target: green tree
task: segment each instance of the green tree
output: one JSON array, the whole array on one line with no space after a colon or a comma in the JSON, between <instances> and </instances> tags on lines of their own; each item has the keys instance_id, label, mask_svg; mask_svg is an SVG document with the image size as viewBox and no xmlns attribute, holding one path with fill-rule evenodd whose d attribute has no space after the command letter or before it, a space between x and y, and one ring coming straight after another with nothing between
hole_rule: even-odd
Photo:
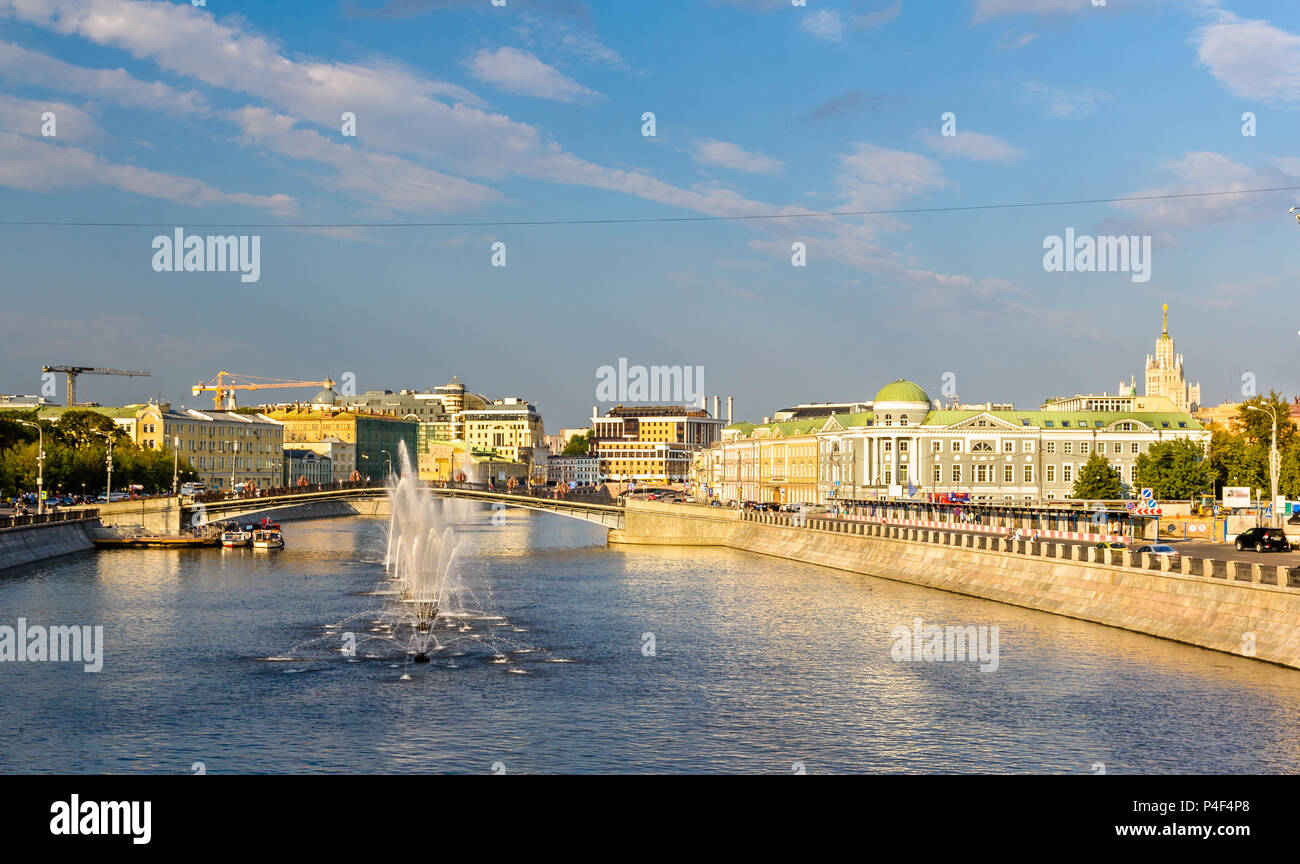
<instances>
[{"instance_id":1,"label":"green tree","mask_svg":"<svg viewBox=\"0 0 1300 864\"><path fill-rule=\"evenodd\" d=\"M592 432L590 430L585 434L576 434L572 436L566 444L561 455L567 456L580 455L587 455L590 449Z\"/></svg>"},{"instance_id":2,"label":"green tree","mask_svg":"<svg viewBox=\"0 0 1300 864\"><path fill-rule=\"evenodd\" d=\"M1172 441L1153 444L1146 453L1140 454L1135 464L1135 486L1152 487L1157 500L1170 500L1189 499L1212 492L1214 479L1211 465L1200 444L1188 439L1177 439Z\"/></svg>"},{"instance_id":3,"label":"green tree","mask_svg":"<svg viewBox=\"0 0 1300 864\"><path fill-rule=\"evenodd\" d=\"M103 442L105 434L113 436L116 445L127 440L125 432L110 418L100 413L86 409L72 409L65 412L54 424L55 434L59 440L73 447L83 447Z\"/></svg>"},{"instance_id":4,"label":"green tree","mask_svg":"<svg viewBox=\"0 0 1300 864\"><path fill-rule=\"evenodd\" d=\"M1078 499L1114 500L1121 498L1123 494L1122 483L1119 470L1111 466L1108 460L1099 453L1094 452L1079 472L1072 491L1072 497Z\"/></svg>"},{"instance_id":5,"label":"green tree","mask_svg":"<svg viewBox=\"0 0 1300 864\"><path fill-rule=\"evenodd\" d=\"M1268 484L1268 451L1265 446L1251 442L1242 434L1237 434L1216 425L1212 430L1209 460L1216 496L1224 486L1246 486L1253 489L1262 488Z\"/></svg>"},{"instance_id":6,"label":"green tree","mask_svg":"<svg viewBox=\"0 0 1300 864\"><path fill-rule=\"evenodd\" d=\"M1266 448L1270 447L1273 427L1273 416L1270 411L1275 413L1277 420L1277 436L1279 453L1288 449L1297 438L1296 428L1290 421L1290 405L1283 396L1271 390L1268 397L1256 396L1243 402L1239 408L1235 421L1243 437L1248 441ZM1252 408L1263 410L1248 410Z\"/></svg>"}]
</instances>

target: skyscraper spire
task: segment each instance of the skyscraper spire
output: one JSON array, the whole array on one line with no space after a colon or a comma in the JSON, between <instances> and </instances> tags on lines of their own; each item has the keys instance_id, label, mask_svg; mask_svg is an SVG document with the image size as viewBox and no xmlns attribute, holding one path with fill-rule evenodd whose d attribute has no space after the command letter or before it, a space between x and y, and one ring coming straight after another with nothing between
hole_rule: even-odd
<instances>
[{"instance_id":1,"label":"skyscraper spire","mask_svg":"<svg viewBox=\"0 0 1300 864\"><path fill-rule=\"evenodd\" d=\"M1164 303L1162 308L1163 310L1162 331L1162 335L1167 335L1167 320L1168 304Z\"/></svg>"}]
</instances>

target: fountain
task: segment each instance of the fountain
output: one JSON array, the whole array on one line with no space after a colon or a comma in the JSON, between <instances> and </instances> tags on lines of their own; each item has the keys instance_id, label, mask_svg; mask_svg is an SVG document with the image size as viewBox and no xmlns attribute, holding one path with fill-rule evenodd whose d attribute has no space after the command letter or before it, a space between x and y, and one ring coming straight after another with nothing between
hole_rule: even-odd
<instances>
[{"instance_id":1,"label":"fountain","mask_svg":"<svg viewBox=\"0 0 1300 864\"><path fill-rule=\"evenodd\" d=\"M410 632L409 646L414 662L427 663L433 650L440 648L434 626L450 595L461 589L455 579L456 538L450 527L441 527L440 505L419 483L404 444L399 446L400 473L395 483L390 484L389 496L392 512L384 567L396 592L395 623Z\"/></svg>"}]
</instances>

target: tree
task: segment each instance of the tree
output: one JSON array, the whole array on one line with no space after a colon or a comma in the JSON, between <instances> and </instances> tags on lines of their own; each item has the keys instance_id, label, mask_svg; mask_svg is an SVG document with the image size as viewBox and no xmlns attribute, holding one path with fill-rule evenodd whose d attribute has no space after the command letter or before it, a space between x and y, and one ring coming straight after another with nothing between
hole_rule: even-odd
<instances>
[{"instance_id":1,"label":"tree","mask_svg":"<svg viewBox=\"0 0 1300 864\"><path fill-rule=\"evenodd\" d=\"M1078 499L1113 500L1121 498L1123 494L1122 483L1119 470L1111 466L1108 460L1099 453L1094 452L1079 472L1074 485L1071 497Z\"/></svg>"},{"instance_id":2,"label":"tree","mask_svg":"<svg viewBox=\"0 0 1300 864\"><path fill-rule=\"evenodd\" d=\"M54 424L55 436L61 441L73 447L85 447L104 441L104 434L113 436L116 445L121 443L126 434L112 419L100 413L85 409L69 409Z\"/></svg>"},{"instance_id":3,"label":"tree","mask_svg":"<svg viewBox=\"0 0 1300 864\"><path fill-rule=\"evenodd\" d=\"M1220 495L1223 486L1244 486L1253 489L1265 488L1268 484L1268 448L1258 443L1252 443L1242 434L1236 434L1220 427L1213 427L1209 459L1215 492Z\"/></svg>"},{"instance_id":4,"label":"tree","mask_svg":"<svg viewBox=\"0 0 1300 864\"><path fill-rule=\"evenodd\" d=\"M1160 500L1191 499L1199 495L1212 493L1214 483L1213 470L1200 444L1189 439L1177 439L1172 441L1153 444L1146 453L1140 454L1135 464L1135 485L1152 488L1156 498Z\"/></svg>"},{"instance_id":5,"label":"tree","mask_svg":"<svg viewBox=\"0 0 1300 864\"><path fill-rule=\"evenodd\" d=\"M568 456L578 456L587 455L590 449L592 432L590 430L585 434L576 434L571 437L565 446L561 455Z\"/></svg>"},{"instance_id":6,"label":"tree","mask_svg":"<svg viewBox=\"0 0 1300 864\"><path fill-rule=\"evenodd\" d=\"M1290 421L1290 405L1277 391L1270 391L1269 397L1255 396L1242 403L1235 421L1247 441L1267 448L1271 446L1273 423L1273 416L1270 411L1275 413L1277 420L1277 438L1279 453L1288 449L1297 438L1296 428ZM1257 408L1263 410L1247 410L1250 408Z\"/></svg>"}]
</instances>

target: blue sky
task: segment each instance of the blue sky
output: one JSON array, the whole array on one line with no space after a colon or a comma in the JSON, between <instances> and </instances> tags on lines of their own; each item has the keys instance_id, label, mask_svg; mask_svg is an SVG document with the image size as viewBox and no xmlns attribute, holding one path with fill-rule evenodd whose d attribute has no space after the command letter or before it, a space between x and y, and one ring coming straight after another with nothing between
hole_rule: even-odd
<instances>
[{"instance_id":1,"label":"blue sky","mask_svg":"<svg viewBox=\"0 0 1300 864\"><path fill-rule=\"evenodd\" d=\"M755 419L799 400L869 399L885 381L908 376L937 396L944 373L954 373L961 399L1035 406L1047 395L1107 390L1140 371L1168 301L1173 334L1208 403L1238 396L1242 371L1254 372L1260 389L1298 392L1300 226L1286 212L1300 191L1132 202L826 218L565 225L306 230L280 225L719 217L960 207L1300 186L1300 14L1293 1L1093 0L807 0L675 0L647 3L564 0L388 0L192 4L125 0L0 0L0 201L6 221L146 223L146 227L0 226L0 392L36 392L42 364L69 363L151 369L152 379L85 378L79 396L109 404L161 395L195 406L188 385L223 370L286 378L355 375L359 389L437 386L455 373L481 393L529 397L553 428L580 424L594 405L596 369L626 356L632 363L703 365L706 392L735 396L738 416ZM155 273L151 239L179 225L194 233L259 234L262 278L250 285L231 273ZM1128 273L1046 273L1042 241L1067 230L1152 236L1151 281L1136 284ZM791 266L791 243L807 244L807 267ZM506 243L507 267L491 267L493 242ZM57 135L41 136L42 112L55 112ZM356 137L340 134L342 112L356 114ZM641 135L645 111L656 113L656 136ZM939 134L945 111L956 115L956 135ZM1256 115L1256 135L1242 135L1242 113Z\"/></svg>"}]
</instances>

